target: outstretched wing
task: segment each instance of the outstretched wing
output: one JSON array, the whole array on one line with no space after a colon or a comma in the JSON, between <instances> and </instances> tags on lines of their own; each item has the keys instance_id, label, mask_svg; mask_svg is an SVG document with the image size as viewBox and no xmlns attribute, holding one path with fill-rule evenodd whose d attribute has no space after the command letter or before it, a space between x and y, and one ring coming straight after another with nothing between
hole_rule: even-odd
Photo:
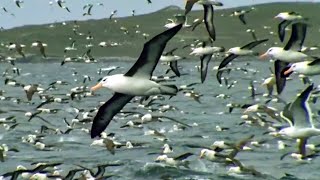
<instances>
[{"instance_id":1,"label":"outstretched wing","mask_svg":"<svg viewBox=\"0 0 320 180\"><path fill-rule=\"evenodd\" d=\"M91 130L91 138L95 138L95 137L100 135L106 128L109 124L114 116L131 100L134 96L118 93L115 93L111 99L110 99L104 104L100 107L95 117L94 118Z\"/></svg>"},{"instance_id":2,"label":"outstretched wing","mask_svg":"<svg viewBox=\"0 0 320 180\"><path fill-rule=\"evenodd\" d=\"M130 76L141 77L150 79L152 75L152 73L156 66L159 61L161 55L168 41L182 28L182 24L180 24L154 37L146 43L145 42L144 47L140 55L140 56L136 62L125 75L126 76Z\"/></svg>"}]
</instances>

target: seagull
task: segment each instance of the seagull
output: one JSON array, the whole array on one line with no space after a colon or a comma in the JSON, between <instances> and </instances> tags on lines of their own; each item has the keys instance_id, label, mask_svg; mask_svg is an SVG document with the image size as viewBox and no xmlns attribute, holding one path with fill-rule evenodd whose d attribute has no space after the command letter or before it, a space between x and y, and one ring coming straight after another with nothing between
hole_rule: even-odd
<instances>
[{"instance_id":1,"label":"seagull","mask_svg":"<svg viewBox=\"0 0 320 180\"><path fill-rule=\"evenodd\" d=\"M305 39L307 28L307 24L299 22L297 23L292 24L292 30L291 35L289 40L284 48L276 47L269 48L269 50L265 53L260 56L260 58L263 58L268 56L277 60L274 63L275 75L276 79L277 93L280 94L283 90L285 86L286 82L286 78L283 73L288 67L289 63L294 62L304 61L308 56L303 53L300 52Z\"/></svg>"},{"instance_id":2,"label":"seagull","mask_svg":"<svg viewBox=\"0 0 320 180\"><path fill-rule=\"evenodd\" d=\"M290 104L284 110L282 113L282 117L286 120L287 120L290 126L291 127L284 128L279 131L279 135L287 136L291 138L295 138L300 139L299 149L299 153L304 157L306 154L305 145L307 144L307 140L309 137L316 136L320 135L320 129L318 129L314 126L313 121L312 114L308 101L310 97L311 93L313 89L313 84L311 84Z\"/></svg>"},{"instance_id":3,"label":"seagull","mask_svg":"<svg viewBox=\"0 0 320 180\"><path fill-rule=\"evenodd\" d=\"M127 73L123 74L118 74L110 76L107 76L101 80L102 81L90 89L94 91L104 86L116 92L115 93L112 98L100 107L96 115L93 120L91 131L91 138L93 138L100 135L101 132L105 130L108 125L111 121L114 115L116 115L135 95L142 96L160 94L175 95L177 92L177 87L173 85L161 85L149 80L151 78L152 74L168 41L182 28L182 24L181 24L171 29L167 30L153 38L145 44L140 56L134 65L130 69Z\"/></svg>"},{"instance_id":4,"label":"seagull","mask_svg":"<svg viewBox=\"0 0 320 180\"><path fill-rule=\"evenodd\" d=\"M84 6L83 9L87 9L87 12L83 13L83 16L89 15L93 15L91 13L92 7L93 9L93 4L88 4Z\"/></svg>"},{"instance_id":5,"label":"seagull","mask_svg":"<svg viewBox=\"0 0 320 180\"><path fill-rule=\"evenodd\" d=\"M234 47L228 50L228 52L231 54L225 58L220 64L218 68L217 77L218 82L221 84L221 76L223 71L221 70L228 65L231 61L239 56L250 55L255 55L256 53L251 50L253 48L258 45L267 41L268 41L268 39L264 39L262 40L254 41L247 44L241 47Z\"/></svg>"},{"instance_id":6,"label":"seagull","mask_svg":"<svg viewBox=\"0 0 320 180\"><path fill-rule=\"evenodd\" d=\"M45 49L46 46L47 48L47 44L43 43L40 41L35 41L37 42L33 42L31 46L32 47L38 47L40 51L40 52L44 58L46 58Z\"/></svg>"},{"instance_id":7,"label":"seagull","mask_svg":"<svg viewBox=\"0 0 320 180\"><path fill-rule=\"evenodd\" d=\"M283 42L285 35L285 30L288 25L294 21L298 20L302 20L305 19L299 13L293 12L282 12L280 13L273 18L278 18L282 20L282 21L278 26L278 35L281 42Z\"/></svg>"},{"instance_id":8,"label":"seagull","mask_svg":"<svg viewBox=\"0 0 320 180\"><path fill-rule=\"evenodd\" d=\"M183 26L184 27L191 27L191 25L188 25L186 20L186 16L184 15L178 14L173 16L175 17L174 21L173 19L167 19L168 23L164 25L165 28L170 29L182 23L184 23Z\"/></svg>"}]
</instances>

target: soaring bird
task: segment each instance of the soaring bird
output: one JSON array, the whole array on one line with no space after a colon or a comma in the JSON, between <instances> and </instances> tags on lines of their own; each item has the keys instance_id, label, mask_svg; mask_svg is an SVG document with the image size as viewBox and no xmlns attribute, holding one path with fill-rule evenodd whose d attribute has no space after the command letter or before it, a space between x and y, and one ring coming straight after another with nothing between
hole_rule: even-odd
<instances>
[{"instance_id":1,"label":"soaring bird","mask_svg":"<svg viewBox=\"0 0 320 180\"><path fill-rule=\"evenodd\" d=\"M102 87L106 87L116 92L115 93L112 98L100 107L95 117L94 118L91 130L91 137L93 138L100 135L101 132L104 131L115 115L135 96L146 96L158 94L166 94L171 96L176 94L178 90L176 86L172 85L161 85L157 83L150 80L153 72L168 41L182 28L182 23L173 28L165 31L156 36L146 43L145 44L140 56L134 65L130 69L127 73L123 74L118 74L104 77L97 85L91 88L92 92Z\"/></svg>"},{"instance_id":2,"label":"soaring bird","mask_svg":"<svg viewBox=\"0 0 320 180\"><path fill-rule=\"evenodd\" d=\"M254 41L247 44L241 47L235 47L228 50L228 52L231 54L225 58L220 64L218 68L217 77L218 82L221 84L222 69L234 59L238 57L238 56L251 55L255 55L256 53L251 50L251 49L260 44L264 42L268 41L268 39L264 39L262 40Z\"/></svg>"},{"instance_id":3,"label":"soaring bird","mask_svg":"<svg viewBox=\"0 0 320 180\"><path fill-rule=\"evenodd\" d=\"M300 22L292 24L292 30L291 35L289 40L284 48L279 47L275 47L269 48L267 52L261 55L260 58L263 58L268 56L277 60L275 62L274 64L277 90L277 94L281 94L285 86L286 82L286 78L283 73L288 67L289 63L291 62L295 62L304 61L304 60L309 57L303 53L300 52L306 36L307 26L307 24Z\"/></svg>"},{"instance_id":4,"label":"soaring bird","mask_svg":"<svg viewBox=\"0 0 320 180\"><path fill-rule=\"evenodd\" d=\"M46 58L45 49L46 46L47 48L47 44L43 43L42 42L38 40L38 41L32 43L31 47L38 47L40 51L40 52L44 58Z\"/></svg>"},{"instance_id":5,"label":"soaring bird","mask_svg":"<svg viewBox=\"0 0 320 180\"><path fill-rule=\"evenodd\" d=\"M282 12L275 16L274 18L278 18L282 20L280 24L279 22L278 29L278 35L281 42L283 42L283 41L285 37L285 31L286 27L292 23L293 22L299 20L305 20L307 19L303 17L298 13L292 11L290 12Z\"/></svg>"}]
</instances>

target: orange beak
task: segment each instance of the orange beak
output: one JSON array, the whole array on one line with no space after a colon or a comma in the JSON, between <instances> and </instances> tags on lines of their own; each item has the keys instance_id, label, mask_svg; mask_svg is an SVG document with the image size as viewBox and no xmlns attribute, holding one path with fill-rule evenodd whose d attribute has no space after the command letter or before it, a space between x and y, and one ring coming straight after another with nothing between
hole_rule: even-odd
<instances>
[{"instance_id":1,"label":"orange beak","mask_svg":"<svg viewBox=\"0 0 320 180\"><path fill-rule=\"evenodd\" d=\"M102 88L102 83L99 82L99 83L92 87L91 86L91 91L95 91L101 88Z\"/></svg>"},{"instance_id":2,"label":"orange beak","mask_svg":"<svg viewBox=\"0 0 320 180\"><path fill-rule=\"evenodd\" d=\"M288 75L293 72L292 67L290 67L290 68L283 72L283 74L287 76Z\"/></svg>"},{"instance_id":3,"label":"orange beak","mask_svg":"<svg viewBox=\"0 0 320 180\"><path fill-rule=\"evenodd\" d=\"M264 58L268 57L268 56L267 52L259 56L260 59L264 59Z\"/></svg>"}]
</instances>

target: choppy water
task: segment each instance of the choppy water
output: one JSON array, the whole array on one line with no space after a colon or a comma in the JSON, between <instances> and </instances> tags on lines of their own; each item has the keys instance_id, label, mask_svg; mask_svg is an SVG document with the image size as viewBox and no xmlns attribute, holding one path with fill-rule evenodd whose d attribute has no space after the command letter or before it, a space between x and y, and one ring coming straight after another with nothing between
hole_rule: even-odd
<instances>
[{"instance_id":1,"label":"choppy water","mask_svg":"<svg viewBox=\"0 0 320 180\"><path fill-rule=\"evenodd\" d=\"M66 175L70 169L74 169L79 165L92 168L107 162L122 162L123 166L106 168L106 174L116 174L113 179L165 179L170 177L180 179L256 179L251 175L231 175L227 173L229 166L219 163L212 162L199 158L200 148L188 148L186 144L195 144L209 147L215 140L222 140L232 142L253 135L255 140L267 140L266 145L259 147L252 147L253 151L241 151L236 157L245 165L254 167L258 171L267 175L268 179L279 178L288 173L303 179L317 179L320 175L320 169L319 157L307 163L302 163L288 157L281 161L280 158L284 153L297 150L295 140L283 140L291 146L284 150L277 150L277 138L262 134L267 130L258 126L240 125L243 110L236 109L230 114L226 105L231 102L246 103L253 103L248 88L250 80L256 80L255 85L258 93L265 93L266 89L260 86L262 79L270 75L269 67L273 64L262 60L251 59L249 67L245 65L245 61L235 61L233 66L237 65L248 69L249 73L245 74L241 71L232 71L229 79L238 81L233 88L228 89L224 86L219 86L215 76L216 71L210 70L205 83L194 86L194 90L203 95L200 99L201 104L184 96L182 92L168 100L158 102L174 106L179 110L166 112L162 114L174 118L190 125L199 125L179 131L172 130L175 123L171 121L155 122L144 124L142 129L136 128L119 128L129 120L135 120L132 116L112 122L107 129L107 133L115 133L116 140L124 143L128 141L145 143L144 147L137 147L129 150L125 147L117 148L113 156L105 147L89 146L93 141L87 133L79 129L75 129L68 134L44 134L43 143L52 146L49 151L37 150L33 145L21 142L21 138L34 133L43 125L51 126L39 119L35 118L28 122L28 118L24 116L26 111L34 111L36 106L42 101L35 95L31 104L24 103L16 104L13 99L6 101L0 101L0 110L5 112L0 114L0 118L14 115L19 124L15 129L7 131L0 125L0 144L6 143L10 148L17 148L20 152L8 152L5 162L0 162L0 174L15 170L16 166L20 164L29 168L33 167L30 163L41 162L64 162L60 167L62 175ZM17 67L22 68L21 75L16 77L17 82L25 84L40 83L45 88L52 82L58 80L68 81L69 85L63 86L58 85L57 89L48 91L47 93L58 97L65 97L72 87L82 85L83 75L90 75L94 79L90 82L85 83L89 86L93 86L100 77L97 73L97 69L114 65L122 67L111 73L125 73L133 62L110 61L103 63L91 64L71 63L61 67L59 63L17 63ZM96 96L75 100L65 104L53 103L44 106L48 108L55 108L60 110L55 114L39 114L55 126L64 132L67 128L62 118L66 118L69 122L76 116L71 107L81 108L88 110L98 106L98 102L108 100L113 93L105 89L99 91ZM188 152L195 153L187 159L190 161L189 169L182 167L177 168L154 162L155 158L160 154L164 143L170 144L174 151L170 156L175 156ZM189 62L185 61L178 63L184 68L180 71L187 74L170 83L181 85L200 81L200 76L195 67L200 62L196 61ZM290 102L297 92L305 87L295 74L294 80L289 81L285 91L281 97ZM2 77L0 89L5 90L4 96L18 98L26 100L22 87L12 87L4 84L4 77ZM162 130L168 139L166 142L159 141L153 136L143 134L149 128ZM144 108L133 109L138 104L128 104L124 110L148 113ZM160 65L156 68L155 75L163 74L167 66ZM231 129L221 132L216 131L217 125ZM271 103L272 106L282 109L284 104L276 103ZM310 143L319 143L319 137L310 138ZM7 64L1 64L0 72L11 66ZM264 102L265 98L258 95L255 102ZM76 127L90 128L92 124L76 125ZM220 94L226 94L228 98L216 97ZM219 63L212 60L211 67ZM79 73L72 77L73 72ZM251 73L257 68L257 73ZM312 109L317 109L315 104Z\"/></svg>"}]
</instances>

